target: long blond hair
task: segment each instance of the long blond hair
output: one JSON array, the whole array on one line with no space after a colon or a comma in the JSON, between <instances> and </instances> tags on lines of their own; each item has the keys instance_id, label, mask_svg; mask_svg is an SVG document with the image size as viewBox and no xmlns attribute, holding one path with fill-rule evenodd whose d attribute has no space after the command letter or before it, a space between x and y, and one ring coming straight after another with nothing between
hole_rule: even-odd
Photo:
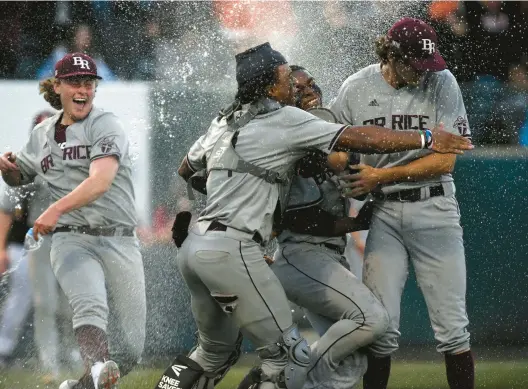
<instances>
[{"instance_id":1,"label":"long blond hair","mask_svg":"<svg viewBox=\"0 0 528 389\"><path fill-rule=\"evenodd\" d=\"M52 77L42 81L39 84L39 94L42 94L44 98L54 109L58 110L62 110L62 104L60 99L60 95L55 92L54 87L55 82L56 84L56 79Z\"/></svg>"}]
</instances>

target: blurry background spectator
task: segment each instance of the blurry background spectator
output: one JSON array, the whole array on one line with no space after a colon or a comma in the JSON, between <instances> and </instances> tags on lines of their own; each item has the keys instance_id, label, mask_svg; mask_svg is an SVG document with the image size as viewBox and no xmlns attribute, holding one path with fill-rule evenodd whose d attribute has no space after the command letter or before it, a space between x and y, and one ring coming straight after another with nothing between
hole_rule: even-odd
<instances>
[{"instance_id":1,"label":"blurry background spectator","mask_svg":"<svg viewBox=\"0 0 528 389\"><path fill-rule=\"evenodd\" d=\"M93 46L93 39L91 29L88 25L80 24L75 27L73 33L73 37L70 44L66 45L60 44L55 48L51 54L39 68L37 71L37 79L43 79L54 76L54 67L57 62L68 53L75 52L80 52L88 54L94 59L97 67L98 74L106 81L113 81L117 79L115 75L105 62L97 51Z\"/></svg>"}]
</instances>

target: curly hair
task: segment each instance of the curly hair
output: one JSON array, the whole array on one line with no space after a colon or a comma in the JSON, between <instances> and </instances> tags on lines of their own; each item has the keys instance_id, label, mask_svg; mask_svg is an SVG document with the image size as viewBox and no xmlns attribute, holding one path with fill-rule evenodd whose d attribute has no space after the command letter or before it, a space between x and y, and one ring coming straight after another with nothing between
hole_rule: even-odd
<instances>
[{"instance_id":1,"label":"curly hair","mask_svg":"<svg viewBox=\"0 0 528 389\"><path fill-rule=\"evenodd\" d=\"M375 45L375 51L377 55L383 63L387 63L389 61L389 57L397 60L401 60L405 61L405 56L397 45L396 45L386 36L381 36L376 40Z\"/></svg>"},{"instance_id":2,"label":"curly hair","mask_svg":"<svg viewBox=\"0 0 528 389\"><path fill-rule=\"evenodd\" d=\"M62 109L62 104L60 99L60 95L56 93L54 89L54 85L56 81L55 78L49 78L44 80L39 83L39 94L42 94L44 98L53 108L58 110Z\"/></svg>"},{"instance_id":3,"label":"curly hair","mask_svg":"<svg viewBox=\"0 0 528 389\"><path fill-rule=\"evenodd\" d=\"M259 76L249 80L245 83L239 86L236 95L235 99L239 101L243 104L251 103L263 97L267 97L269 92L270 87L271 87L275 84L277 77L276 67L266 69L266 70L263 74Z\"/></svg>"}]
</instances>

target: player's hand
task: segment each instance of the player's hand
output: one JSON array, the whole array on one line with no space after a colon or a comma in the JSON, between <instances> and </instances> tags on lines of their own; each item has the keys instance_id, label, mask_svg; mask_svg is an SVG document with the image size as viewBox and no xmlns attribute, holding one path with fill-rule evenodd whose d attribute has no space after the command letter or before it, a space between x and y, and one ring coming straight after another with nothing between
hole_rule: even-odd
<instances>
[{"instance_id":1,"label":"player's hand","mask_svg":"<svg viewBox=\"0 0 528 389\"><path fill-rule=\"evenodd\" d=\"M3 250L0 250L0 276L7 271L9 265L9 261L6 250L5 249L1 249Z\"/></svg>"},{"instance_id":2,"label":"player's hand","mask_svg":"<svg viewBox=\"0 0 528 389\"><path fill-rule=\"evenodd\" d=\"M0 171L6 173L14 171L18 171L20 170L18 166L15 162L16 162L16 155L11 152L5 152L0 158Z\"/></svg>"},{"instance_id":3,"label":"player's hand","mask_svg":"<svg viewBox=\"0 0 528 389\"><path fill-rule=\"evenodd\" d=\"M375 188L382 183L383 170L362 164L358 165L351 165L349 169L358 171L357 173L340 175L339 180L344 182L340 185L343 190L343 197L358 197L364 194L370 193Z\"/></svg>"},{"instance_id":4,"label":"player's hand","mask_svg":"<svg viewBox=\"0 0 528 389\"><path fill-rule=\"evenodd\" d=\"M57 209L53 204L47 210L43 212L35 222L33 228L33 232L35 240L39 240L39 235L44 235L48 234L53 231L59 219L62 214Z\"/></svg>"},{"instance_id":5,"label":"player's hand","mask_svg":"<svg viewBox=\"0 0 528 389\"><path fill-rule=\"evenodd\" d=\"M274 258L267 255L264 255L264 258L266 262L268 265L272 265L274 262Z\"/></svg>"},{"instance_id":6,"label":"player's hand","mask_svg":"<svg viewBox=\"0 0 528 389\"><path fill-rule=\"evenodd\" d=\"M440 125L431 130L432 134L432 139L433 143L431 149L436 152L440 153L463 154L465 150L472 150L474 147L471 142L468 138L450 133L443 130L444 127L442 123Z\"/></svg>"}]
</instances>

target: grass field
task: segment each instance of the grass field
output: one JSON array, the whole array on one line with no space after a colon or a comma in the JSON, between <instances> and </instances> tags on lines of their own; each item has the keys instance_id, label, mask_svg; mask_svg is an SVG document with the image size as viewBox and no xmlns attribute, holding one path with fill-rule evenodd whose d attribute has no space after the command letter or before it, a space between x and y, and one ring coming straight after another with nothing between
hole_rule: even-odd
<instances>
[{"instance_id":1,"label":"grass field","mask_svg":"<svg viewBox=\"0 0 528 389\"><path fill-rule=\"evenodd\" d=\"M398 362L393 365L389 389L447 389L444 367L442 363L422 362ZM476 387L480 389L528 389L528 361L513 361L501 362L478 362L476 366ZM13 369L0 373L0 389L39 389L58 388L58 384L50 385L42 385L40 377L30 370ZM120 389L153 389L162 371L161 369L139 369L124 378L121 382ZM217 388L222 389L234 389L247 370L246 366L232 369L225 379Z\"/></svg>"}]
</instances>

